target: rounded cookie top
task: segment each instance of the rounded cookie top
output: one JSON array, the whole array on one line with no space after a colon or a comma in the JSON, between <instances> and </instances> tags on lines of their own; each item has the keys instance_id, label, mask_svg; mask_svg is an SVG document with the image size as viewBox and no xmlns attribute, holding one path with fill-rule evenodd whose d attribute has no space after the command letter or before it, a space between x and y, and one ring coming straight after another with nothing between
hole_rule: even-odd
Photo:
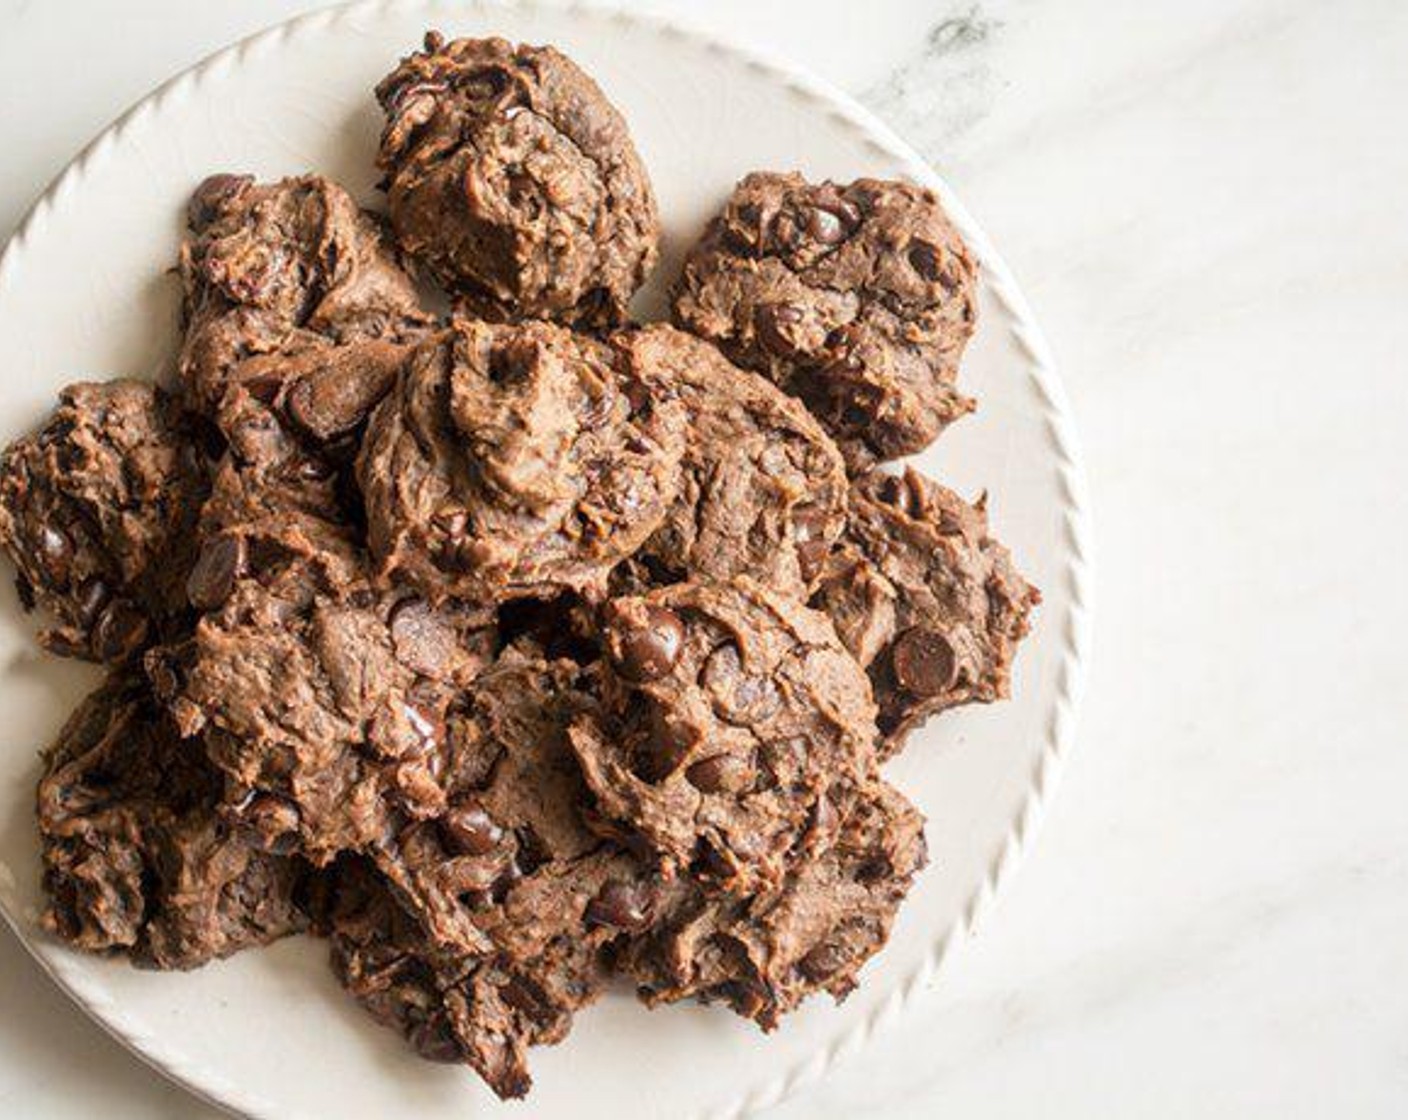
<instances>
[{"instance_id":1,"label":"rounded cookie top","mask_svg":"<svg viewBox=\"0 0 1408 1120\"><path fill-rule=\"evenodd\" d=\"M808 182L797 174L758 172L745 176L689 255L673 292L674 315L681 325L720 346L736 363L762 373L805 401L841 445L853 467L914 453L930 443L946 425L970 411L974 405L954 388L960 357L975 327L977 265L932 192L903 182L862 179L847 185Z\"/></svg>"},{"instance_id":2,"label":"rounded cookie top","mask_svg":"<svg viewBox=\"0 0 1408 1120\"><path fill-rule=\"evenodd\" d=\"M446 41L431 32L422 51L408 56L376 89L386 115L379 156L393 224L402 248L474 314L494 319L538 317L595 327L621 322L631 297L656 260L659 226L653 190L621 116L590 77L554 48L514 45L499 38Z\"/></svg>"},{"instance_id":3,"label":"rounded cookie top","mask_svg":"<svg viewBox=\"0 0 1408 1120\"><path fill-rule=\"evenodd\" d=\"M829 613L853 654L870 668L887 755L899 750L909 729L935 712L964 703L993 701L1009 695L1012 664L1018 644L1030 628L1029 616L1041 594L1018 573L1006 548L990 536L984 500L970 505L953 492L911 469L899 477L873 470L854 481L845 543L831 559L814 604Z\"/></svg>"},{"instance_id":4,"label":"rounded cookie top","mask_svg":"<svg viewBox=\"0 0 1408 1120\"><path fill-rule=\"evenodd\" d=\"M813 417L800 405L763 378L733 366L716 348L679 330L661 325L618 334L613 340L630 368L663 384L683 405L689 424L678 493L662 526L640 554L673 577L725 579L742 573L780 591L802 597L820 572L820 565L844 524L847 482L841 454Z\"/></svg>"},{"instance_id":5,"label":"rounded cookie top","mask_svg":"<svg viewBox=\"0 0 1408 1120\"><path fill-rule=\"evenodd\" d=\"M615 369L615 355L604 343L540 321L507 326L460 320L417 350L395 390L373 416L358 464L358 477L366 502L370 543L386 574L403 576L431 596L459 595L470 599L509 598L565 588L590 589L603 583L611 567L638 548L663 520L678 485L678 463L683 450L683 411L665 397L653 372Z\"/></svg>"},{"instance_id":6,"label":"rounded cookie top","mask_svg":"<svg viewBox=\"0 0 1408 1120\"><path fill-rule=\"evenodd\" d=\"M867 775L874 759L875 711L865 673L843 647L826 617L741 576L727 583L685 583L610 602L603 611L603 634L607 657L606 710L600 718L581 718L573 727L572 742L601 816L621 833L638 840L668 869L683 870L723 888L745 890L781 881L786 866L798 853L828 842L835 825L836 804Z\"/></svg>"}]
</instances>

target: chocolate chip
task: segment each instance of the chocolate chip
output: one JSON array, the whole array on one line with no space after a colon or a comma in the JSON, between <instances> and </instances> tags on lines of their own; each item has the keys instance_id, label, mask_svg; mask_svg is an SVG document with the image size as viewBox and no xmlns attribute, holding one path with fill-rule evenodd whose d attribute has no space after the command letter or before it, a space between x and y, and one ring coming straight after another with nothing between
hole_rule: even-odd
<instances>
[{"instance_id":1,"label":"chocolate chip","mask_svg":"<svg viewBox=\"0 0 1408 1120\"><path fill-rule=\"evenodd\" d=\"M804 316L802 311L793 305L785 304L764 304L758 307L755 313L755 323L758 339L764 350L779 356L788 356L796 353L799 348L795 343L790 329L803 322Z\"/></svg>"},{"instance_id":2,"label":"chocolate chip","mask_svg":"<svg viewBox=\"0 0 1408 1120\"><path fill-rule=\"evenodd\" d=\"M510 978L498 988L499 996L506 1005L518 1011L536 1022L542 1022L552 1014L538 989L524 978L515 976Z\"/></svg>"},{"instance_id":3,"label":"chocolate chip","mask_svg":"<svg viewBox=\"0 0 1408 1120\"><path fill-rule=\"evenodd\" d=\"M878 855L864 861L857 869L855 873L856 881L864 885L874 884L892 875L893 867L888 858L882 855Z\"/></svg>"},{"instance_id":4,"label":"chocolate chip","mask_svg":"<svg viewBox=\"0 0 1408 1120\"><path fill-rule=\"evenodd\" d=\"M795 510L792 517L798 558L803 578L809 581L817 575L830 549L830 542L826 536L829 520L826 513L818 506L806 505Z\"/></svg>"},{"instance_id":5,"label":"chocolate chip","mask_svg":"<svg viewBox=\"0 0 1408 1120\"><path fill-rule=\"evenodd\" d=\"M675 613L665 608L652 607L647 609L642 623L618 632L618 640L613 651L616 666L622 677L635 682L643 682L657 679L669 673L677 660L683 644L685 635L684 625Z\"/></svg>"},{"instance_id":6,"label":"chocolate chip","mask_svg":"<svg viewBox=\"0 0 1408 1120\"><path fill-rule=\"evenodd\" d=\"M389 623L395 656L402 665L423 676L438 677L443 674L454 650L456 636L441 615L421 599L406 599L396 604L391 613Z\"/></svg>"},{"instance_id":7,"label":"chocolate chip","mask_svg":"<svg viewBox=\"0 0 1408 1120\"><path fill-rule=\"evenodd\" d=\"M661 705L651 702L645 736L637 745L633 755L633 769L639 777L648 782L658 783L673 773L698 741L700 733L697 727L683 719L675 718Z\"/></svg>"},{"instance_id":8,"label":"chocolate chip","mask_svg":"<svg viewBox=\"0 0 1408 1120\"><path fill-rule=\"evenodd\" d=\"M946 636L932 629L916 627L905 632L896 642L892 655L892 661L895 677L902 688L918 696L929 697L940 695L952 686L957 672L957 657L954 647Z\"/></svg>"},{"instance_id":9,"label":"chocolate chip","mask_svg":"<svg viewBox=\"0 0 1408 1120\"><path fill-rule=\"evenodd\" d=\"M612 927L630 933L640 932L649 926L654 902L654 892L648 884L611 881L604 885L596 896L588 904L585 911L585 919L592 925Z\"/></svg>"},{"instance_id":10,"label":"chocolate chip","mask_svg":"<svg viewBox=\"0 0 1408 1120\"><path fill-rule=\"evenodd\" d=\"M105 582L100 579L93 579L86 582L80 590L78 601L79 617L85 626L93 626L101 612L111 599L111 591Z\"/></svg>"},{"instance_id":11,"label":"chocolate chip","mask_svg":"<svg viewBox=\"0 0 1408 1120\"><path fill-rule=\"evenodd\" d=\"M504 831L483 808L477 805L462 805L451 810L440 818L440 829L446 845L457 855L482 856L494 851L503 841Z\"/></svg>"},{"instance_id":12,"label":"chocolate chip","mask_svg":"<svg viewBox=\"0 0 1408 1120\"><path fill-rule=\"evenodd\" d=\"M148 633L149 623L147 618L130 603L124 600L114 600L104 609L93 631L93 650L97 657L104 661L116 661L124 659L141 645Z\"/></svg>"},{"instance_id":13,"label":"chocolate chip","mask_svg":"<svg viewBox=\"0 0 1408 1120\"><path fill-rule=\"evenodd\" d=\"M242 537L229 534L219 534L206 541L187 579L187 596L192 605L203 610L213 610L222 605L233 591L236 580L245 573L247 561L245 543Z\"/></svg>"},{"instance_id":14,"label":"chocolate chip","mask_svg":"<svg viewBox=\"0 0 1408 1120\"><path fill-rule=\"evenodd\" d=\"M49 525L45 525L40 528L36 543L37 556L50 582L57 588L66 587L69 581L70 569L74 551L71 539L62 529Z\"/></svg>"},{"instance_id":15,"label":"chocolate chip","mask_svg":"<svg viewBox=\"0 0 1408 1120\"><path fill-rule=\"evenodd\" d=\"M910 264L919 275L930 282L941 279L941 269L939 253L934 246L922 241L916 241L911 243L907 253L907 258Z\"/></svg>"},{"instance_id":16,"label":"chocolate chip","mask_svg":"<svg viewBox=\"0 0 1408 1120\"><path fill-rule=\"evenodd\" d=\"M807 979L819 983L834 975L844 964L844 956L838 948L828 943L824 942L813 947L798 963L798 968Z\"/></svg>"},{"instance_id":17,"label":"chocolate chip","mask_svg":"<svg viewBox=\"0 0 1408 1120\"><path fill-rule=\"evenodd\" d=\"M861 220L861 214L854 205L843 199L815 205L808 207L806 225L807 232L814 241L824 245L834 245L840 243L854 230Z\"/></svg>"},{"instance_id":18,"label":"chocolate chip","mask_svg":"<svg viewBox=\"0 0 1408 1120\"><path fill-rule=\"evenodd\" d=\"M747 788L752 782L752 767L744 760L732 754L722 753L704 758L690 765L685 772L686 778L695 788L704 793L739 792Z\"/></svg>"},{"instance_id":19,"label":"chocolate chip","mask_svg":"<svg viewBox=\"0 0 1408 1120\"><path fill-rule=\"evenodd\" d=\"M403 701L402 708L408 722L418 738L418 743L421 753L437 753L444 740L446 731L445 722L438 707L424 698L412 696Z\"/></svg>"}]
</instances>

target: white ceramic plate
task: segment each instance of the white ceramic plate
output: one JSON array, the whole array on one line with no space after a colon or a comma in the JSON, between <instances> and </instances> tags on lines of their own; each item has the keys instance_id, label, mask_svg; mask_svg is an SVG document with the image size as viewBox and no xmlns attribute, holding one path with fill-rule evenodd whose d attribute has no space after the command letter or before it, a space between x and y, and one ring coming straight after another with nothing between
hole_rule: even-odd
<instances>
[{"instance_id":1,"label":"white ceramic plate","mask_svg":"<svg viewBox=\"0 0 1408 1120\"><path fill-rule=\"evenodd\" d=\"M964 384L982 406L920 459L921 467L969 494L988 488L995 527L1046 597L1017 664L1013 702L950 714L924 728L889 772L928 814L932 862L903 909L891 942L844 1006L814 1000L769 1037L722 1009L689 1005L648 1012L622 992L583 1013L566 1044L534 1052L534 1117L728 1116L756 1111L818 1076L899 1012L930 980L980 915L1033 830L1071 736L1087 641L1084 492L1072 426L1043 338L1006 268L969 215L912 151L850 100L789 66L672 26L590 8L415 0L364 4L301 18L218 54L145 99L78 158L35 209L0 261L0 334L5 350L0 436L5 442L37 423L67 380L161 372L175 350L178 294L171 275L186 195L205 174L228 169L272 177L313 170L331 175L374 204L372 157L379 123L370 88L433 25L450 35L491 34L560 46L592 73L625 114L657 188L665 227L665 259L637 310L654 315L681 253L739 176L755 168L797 168L814 177L903 176L936 186L984 264L980 329L965 361ZM39 752L97 672L38 655L12 589L5 589L0 611L0 901L15 929L57 981L112 1033L160 1069L206 1098L259 1117L481 1116L500 1107L470 1073L421 1062L337 990L319 942L299 938L185 975L156 975L69 951L37 928L40 893L32 798Z\"/></svg>"}]
</instances>

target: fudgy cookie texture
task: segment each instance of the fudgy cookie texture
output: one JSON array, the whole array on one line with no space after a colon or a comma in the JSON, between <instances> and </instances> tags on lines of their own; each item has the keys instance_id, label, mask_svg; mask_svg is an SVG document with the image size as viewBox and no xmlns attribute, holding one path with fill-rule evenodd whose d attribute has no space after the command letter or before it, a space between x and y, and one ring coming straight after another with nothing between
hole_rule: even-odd
<instances>
[{"instance_id":1,"label":"fudgy cookie texture","mask_svg":"<svg viewBox=\"0 0 1408 1120\"><path fill-rule=\"evenodd\" d=\"M678 486L678 466L684 446L684 411L666 396L659 370L619 366L608 345L542 321L508 325L459 320L416 350L394 392L375 413L357 466L366 503L370 544L386 576L408 580L433 597L451 594L480 599L552 594L555 590L600 588L613 565L638 549L665 517Z\"/></svg>"},{"instance_id":2,"label":"fudgy cookie texture","mask_svg":"<svg viewBox=\"0 0 1408 1120\"><path fill-rule=\"evenodd\" d=\"M430 939L445 951L502 953L520 960L530 959L560 936L603 940L642 922L608 903L618 895L637 899L638 910L648 909L652 890L647 877L625 853L588 829L583 819L590 798L567 738L572 721L597 708L598 671L569 660L546 660L535 648L512 646L455 702L445 720L445 748L440 780L446 794L446 809L434 819L412 823L374 851L374 861L407 909L418 918Z\"/></svg>"},{"instance_id":3,"label":"fudgy cookie texture","mask_svg":"<svg viewBox=\"0 0 1408 1120\"><path fill-rule=\"evenodd\" d=\"M829 571L813 603L830 613L852 653L870 669L887 755L898 750L913 727L936 712L964 703L993 701L1009 696L1012 665L1018 643L1029 632L1031 611L1040 601L1040 592L1017 573L1007 549L989 535L984 498L974 505L910 468L900 477L872 470L853 483L846 541L829 562Z\"/></svg>"},{"instance_id":4,"label":"fudgy cookie texture","mask_svg":"<svg viewBox=\"0 0 1408 1120\"><path fill-rule=\"evenodd\" d=\"M211 759L226 774L226 813L241 822L270 850L296 850L322 865L344 850L360 851L383 839L401 818L433 816L446 806L438 775L442 762L445 711L456 691L471 681L492 654L492 612L448 603L434 607L411 593L377 590L366 578L366 559L344 535L314 518L290 519L280 532L227 532L207 538L189 591L207 608L188 640L149 656L149 669L183 734L204 734Z\"/></svg>"},{"instance_id":5,"label":"fudgy cookie texture","mask_svg":"<svg viewBox=\"0 0 1408 1120\"><path fill-rule=\"evenodd\" d=\"M797 175L748 175L690 255L673 296L677 326L628 324L627 306L657 257L658 222L651 187L620 116L590 79L555 49L430 35L376 90L386 116L379 155L394 231L316 174L261 184L246 175L213 175L194 191L179 265L186 295L177 392L129 381L69 386L47 424L0 456L0 545L16 562L21 601L54 619L39 640L54 652L108 662L109 679L83 702L45 755L37 799L48 929L75 946L158 968L187 968L301 930L330 938L333 971L350 994L427 1058L469 1066L503 1098L529 1091L528 1048L564 1039L575 1016L620 975L648 1005L691 998L726 1004L767 1029L816 991L842 999L882 944L926 855L922 816L879 771L916 723L949 706L1007 695L1013 656L1039 597L988 531L985 511L915 473L881 475L873 463L919 449L972 405L953 386L974 321L976 266L931 193L899 182L808 183ZM423 310L399 253L447 290L454 313L442 322Z\"/></svg>"},{"instance_id":6,"label":"fudgy cookie texture","mask_svg":"<svg viewBox=\"0 0 1408 1120\"><path fill-rule=\"evenodd\" d=\"M687 583L609 602L602 618L608 670L605 713L599 718L583 717L573 727L572 741L600 815L643 845L670 873L686 874L722 888L745 893L781 883L790 862L833 841L838 812L869 773L874 761L875 711L865 673L846 652L826 617L743 576L726 583Z\"/></svg>"},{"instance_id":7,"label":"fudgy cookie texture","mask_svg":"<svg viewBox=\"0 0 1408 1120\"><path fill-rule=\"evenodd\" d=\"M399 904L386 883L369 866L344 859L339 869L331 927L333 970L343 985L379 1022L399 1031L420 1055L432 1061L468 1064L502 1098L524 1097L532 1085L525 1052L530 1045L554 1045L568 1034L575 1011L594 1001L605 988L609 975L598 940L569 933L546 941L539 952L527 958L491 951L479 953L445 952L428 939L421 924Z\"/></svg>"},{"instance_id":8,"label":"fudgy cookie texture","mask_svg":"<svg viewBox=\"0 0 1408 1120\"><path fill-rule=\"evenodd\" d=\"M808 182L797 174L758 172L745 176L689 255L672 294L677 323L720 346L737 364L762 373L806 402L840 444L854 468L916 452L974 406L955 386L960 357L975 328L977 264L931 191L902 182L862 179L847 185Z\"/></svg>"},{"instance_id":9,"label":"fudgy cookie texture","mask_svg":"<svg viewBox=\"0 0 1408 1120\"><path fill-rule=\"evenodd\" d=\"M769 1031L807 996L824 989L839 1001L855 987L858 970L886 943L898 907L927 859L922 816L898 791L878 779L859 792L832 845L794 861L777 888L756 893L720 895L701 890L696 883L680 879L660 902L661 917L647 934L630 942L620 957L619 969L638 983L641 998L652 1004L691 998L723 1002Z\"/></svg>"},{"instance_id":10,"label":"fudgy cookie texture","mask_svg":"<svg viewBox=\"0 0 1408 1120\"><path fill-rule=\"evenodd\" d=\"M409 56L378 86L377 95L387 115L379 154L392 222L402 248L473 314L491 319L544 318L596 328L622 321L631 297L657 259L658 221L653 191L622 118L589 76L553 47L516 46L498 38L446 41L431 32L422 51Z\"/></svg>"},{"instance_id":11,"label":"fudgy cookie texture","mask_svg":"<svg viewBox=\"0 0 1408 1120\"><path fill-rule=\"evenodd\" d=\"M446 719L443 781L449 805L437 818L410 824L372 852L372 862L395 908L377 902L372 923L341 923L334 952L343 982L422 1050L471 1064L500 1095L520 1096L530 1085L524 1051L528 1045L556 1042L567 1033L573 1011L598 995L606 979L605 955L611 945L649 925L660 888L658 879L630 854L585 827L588 793L566 738L571 722L596 706L597 671L566 660L545 661L533 648L512 646L463 695ZM388 952L397 960L393 969L367 964ZM404 1012L407 1004L423 1008L420 1021Z\"/></svg>"},{"instance_id":12,"label":"fudgy cookie texture","mask_svg":"<svg viewBox=\"0 0 1408 1120\"><path fill-rule=\"evenodd\" d=\"M398 266L376 217L360 209L341 186L314 174L262 185L247 175L220 174L209 177L196 189L189 206L189 231L179 252L186 328L177 367L190 407L215 418L232 386L268 399L282 394L292 412L318 433L346 418L349 398L377 396L394 380L404 344L416 338L430 323L406 274Z\"/></svg>"},{"instance_id":13,"label":"fudgy cookie texture","mask_svg":"<svg viewBox=\"0 0 1408 1120\"><path fill-rule=\"evenodd\" d=\"M43 849L44 885L49 898L43 924L66 941L88 951L125 950L139 963L156 968L189 968L303 929L308 921L298 899L309 869L297 861L263 852L214 813L220 790L219 774L206 762L199 740L183 740L155 702L140 672L121 668L83 702L45 754L45 772L38 788L38 816Z\"/></svg>"},{"instance_id":14,"label":"fudgy cookie texture","mask_svg":"<svg viewBox=\"0 0 1408 1120\"><path fill-rule=\"evenodd\" d=\"M640 553L671 578L725 579L744 573L778 590L802 597L820 573L821 563L845 524L846 484L845 466L835 445L806 410L761 377L733 366L712 346L665 325L619 334L613 341L628 368L665 386L683 405L688 422L679 489L663 524Z\"/></svg>"},{"instance_id":15,"label":"fudgy cookie texture","mask_svg":"<svg viewBox=\"0 0 1408 1120\"><path fill-rule=\"evenodd\" d=\"M177 402L151 383L116 380L106 384L80 383L64 389L54 413L39 432L11 443L0 460L0 544L17 567L20 599L26 608L40 607L55 622L39 639L52 653L108 662L124 661L148 645L184 606L183 581L194 557L196 521L209 486L209 467Z\"/></svg>"}]
</instances>

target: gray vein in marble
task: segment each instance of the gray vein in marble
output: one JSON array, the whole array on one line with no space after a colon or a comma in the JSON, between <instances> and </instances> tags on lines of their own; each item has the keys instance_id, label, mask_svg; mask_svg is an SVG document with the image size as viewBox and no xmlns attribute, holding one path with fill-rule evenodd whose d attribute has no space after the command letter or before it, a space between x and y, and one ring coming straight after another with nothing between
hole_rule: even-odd
<instances>
[{"instance_id":1,"label":"gray vein in marble","mask_svg":"<svg viewBox=\"0 0 1408 1120\"><path fill-rule=\"evenodd\" d=\"M992 44L1003 24L975 4L952 10L928 30L920 54L900 66L886 81L861 94L861 100L915 141L926 156L935 157L953 140L974 128L991 110L999 80L988 60Z\"/></svg>"}]
</instances>

